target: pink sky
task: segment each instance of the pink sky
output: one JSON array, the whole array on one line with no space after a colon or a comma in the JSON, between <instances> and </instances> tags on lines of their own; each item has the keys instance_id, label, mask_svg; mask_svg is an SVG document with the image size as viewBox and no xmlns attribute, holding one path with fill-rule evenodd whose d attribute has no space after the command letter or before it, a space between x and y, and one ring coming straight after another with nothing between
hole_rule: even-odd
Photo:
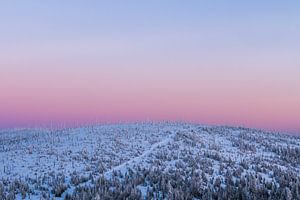
<instances>
[{"instance_id":1,"label":"pink sky","mask_svg":"<svg viewBox=\"0 0 300 200\"><path fill-rule=\"evenodd\" d=\"M138 121L153 120L179 120L197 122L204 124L217 124L236 125L300 133L300 23L300 15L296 6L259 3L259 7L245 3L229 4L194 3L182 5L156 2L150 5L146 3L126 4L119 6L108 3L101 5L95 2L89 5L77 3L70 9L68 3L62 3L58 6L55 2L47 4L30 2L35 5L24 4L16 5L9 3L2 6L0 12L0 23L2 27L0 34L0 128L11 127L36 126L65 123L69 125L99 122Z\"/></svg>"}]
</instances>

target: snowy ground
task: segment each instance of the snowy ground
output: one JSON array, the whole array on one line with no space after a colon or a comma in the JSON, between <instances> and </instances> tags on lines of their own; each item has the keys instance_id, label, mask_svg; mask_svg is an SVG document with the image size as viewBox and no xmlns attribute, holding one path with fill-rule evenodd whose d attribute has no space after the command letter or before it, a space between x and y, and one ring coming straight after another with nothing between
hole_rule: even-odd
<instances>
[{"instance_id":1,"label":"snowy ground","mask_svg":"<svg viewBox=\"0 0 300 200\"><path fill-rule=\"evenodd\" d=\"M32 129L6 130L0 131L0 198L32 199L49 198L66 198L75 199L82 195L79 188L86 187L97 187L97 180L103 178L107 180L113 180L117 176L122 185L123 178L130 172L139 174L148 170L147 175L158 169L166 177L180 172L182 178L192 179L195 174L200 174L203 180L197 182L199 190L192 198L197 199L197 195L204 198L211 183L214 187L220 180L220 187L228 186L228 174L232 173L230 178L234 182L256 175L257 185L271 184L279 191L283 182L279 177L278 172L288 177L293 176L296 185L300 174L300 141L299 137L264 132L257 130L243 128L221 127L212 127L181 123L165 123L146 123L105 125L59 130ZM159 187L152 183L149 177L135 185L137 190L134 195L139 195L143 198L149 198ZM169 182L168 191L173 191L172 196L178 189L178 196L183 192ZM163 198L165 194L161 190L155 198ZM292 187L286 193L294 191L291 184L282 189ZM272 188L266 190L271 196ZM101 197L102 193L96 193ZM90 199L87 195L85 198Z\"/></svg>"}]
</instances>

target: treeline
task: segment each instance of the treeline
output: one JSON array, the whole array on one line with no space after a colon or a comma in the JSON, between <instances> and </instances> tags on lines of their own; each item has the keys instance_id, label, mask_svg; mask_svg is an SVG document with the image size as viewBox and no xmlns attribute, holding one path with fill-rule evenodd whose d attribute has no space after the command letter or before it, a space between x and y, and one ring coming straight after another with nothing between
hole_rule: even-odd
<instances>
[{"instance_id":1,"label":"treeline","mask_svg":"<svg viewBox=\"0 0 300 200\"><path fill-rule=\"evenodd\" d=\"M274 172L276 177L278 177L278 184L266 181L262 176L257 173L255 174L247 173L239 179L235 176L241 172L235 171L227 171L224 177L216 177L209 179L202 173L192 172L189 177L183 177L181 172L177 171L170 173L163 173L161 169L148 170L144 169L139 172L134 172L131 170L124 176L120 173L114 173L111 179L106 179L102 177L97 180L94 186L85 186L77 187L73 194L66 195L66 200L95 199L121 199L170 199L178 200L193 199L238 199L247 200L262 199L283 200L300 199L300 179L294 174L284 172L277 168ZM143 195L140 187L144 188L145 193Z\"/></svg>"}]
</instances>

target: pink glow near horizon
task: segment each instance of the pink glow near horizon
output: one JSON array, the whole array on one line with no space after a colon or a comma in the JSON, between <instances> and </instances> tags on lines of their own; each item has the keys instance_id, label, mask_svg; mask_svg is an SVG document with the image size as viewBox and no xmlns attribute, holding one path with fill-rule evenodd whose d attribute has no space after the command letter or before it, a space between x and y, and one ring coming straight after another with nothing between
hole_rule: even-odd
<instances>
[{"instance_id":1,"label":"pink glow near horizon","mask_svg":"<svg viewBox=\"0 0 300 200\"><path fill-rule=\"evenodd\" d=\"M153 72L138 67L132 72L115 73L115 70L99 68L85 69L70 69L60 70L56 69L36 72L2 70L2 74L0 87L1 91L0 111L1 126L30 125L65 123L71 125L76 123L83 124L97 121L102 122L157 120L180 120L211 124L221 124L240 125L277 130L295 131L299 130L300 108L299 104L300 100L299 92L300 88L290 86L297 84L297 80L270 80L267 75L260 72L241 77L229 73L217 74L213 71L202 72L196 68L187 73L188 69L183 70L177 69L163 70L164 66L156 67Z\"/></svg>"}]
</instances>

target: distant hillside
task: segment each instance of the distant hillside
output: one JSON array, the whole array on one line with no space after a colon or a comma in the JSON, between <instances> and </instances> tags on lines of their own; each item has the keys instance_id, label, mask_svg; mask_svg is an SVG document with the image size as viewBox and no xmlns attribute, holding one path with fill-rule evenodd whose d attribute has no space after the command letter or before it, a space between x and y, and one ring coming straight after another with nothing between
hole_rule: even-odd
<instances>
[{"instance_id":1,"label":"distant hillside","mask_svg":"<svg viewBox=\"0 0 300 200\"><path fill-rule=\"evenodd\" d=\"M61 130L28 129L0 130L0 199L113 199L278 199L300 199L300 137L288 135L271 133L253 129L216 126L201 126L196 124L176 123L134 123L130 124L103 125Z\"/></svg>"}]
</instances>

